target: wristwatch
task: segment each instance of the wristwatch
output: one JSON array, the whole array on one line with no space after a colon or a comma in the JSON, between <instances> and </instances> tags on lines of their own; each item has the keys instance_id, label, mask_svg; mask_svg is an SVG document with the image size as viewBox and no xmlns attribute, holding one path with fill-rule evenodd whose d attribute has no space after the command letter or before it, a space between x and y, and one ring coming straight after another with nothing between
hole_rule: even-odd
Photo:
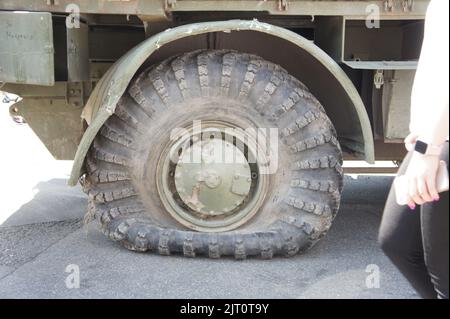
<instances>
[{"instance_id":1,"label":"wristwatch","mask_svg":"<svg viewBox=\"0 0 450 319\"><path fill-rule=\"evenodd\" d=\"M436 145L428 144L422 141L418 140L417 139L414 147L414 151L424 155L433 155L438 156L440 155L442 150L442 146L441 145L437 146Z\"/></svg>"}]
</instances>

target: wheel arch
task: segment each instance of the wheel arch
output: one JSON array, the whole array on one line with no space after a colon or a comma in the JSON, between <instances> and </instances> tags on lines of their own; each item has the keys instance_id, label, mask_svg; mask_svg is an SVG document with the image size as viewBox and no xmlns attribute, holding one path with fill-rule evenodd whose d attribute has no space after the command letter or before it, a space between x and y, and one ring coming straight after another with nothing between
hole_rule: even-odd
<instances>
[{"instance_id":1,"label":"wheel arch","mask_svg":"<svg viewBox=\"0 0 450 319\"><path fill-rule=\"evenodd\" d=\"M324 106L330 118L335 125L340 136L355 143L354 150L359 150L367 162L374 162L374 145L371 126L365 107L357 90L346 74L334 60L311 41L289 30L269 24L256 21L238 20L224 21L206 22L183 25L157 34L147 39L129 51L123 56L106 72L93 91L83 111L83 116L89 125L83 135L75 155L69 185L75 185L81 175L85 157L95 137L105 122L114 112L118 101L126 89L130 81L141 66L158 50L168 44L188 37L217 32L225 32L226 36L232 31L244 31L232 33L245 35L245 32L271 37L271 41L280 41L289 47L287 51L275 50L280 52L296 54L297 62L292 65L284 65L280 55L267 54L262 48L252 50L252 41L237 41L228 44L223 47L253 52L272 62L280 64L289 72L305 83ZM335 93L340 97L338 109L330 106L331 102L335 104ZM358 124L349 125L352 120ZM314 76L309 75L311 71L315 72ZM346 112L341 112L343 107Z\"/></svg>"}]
</instances>

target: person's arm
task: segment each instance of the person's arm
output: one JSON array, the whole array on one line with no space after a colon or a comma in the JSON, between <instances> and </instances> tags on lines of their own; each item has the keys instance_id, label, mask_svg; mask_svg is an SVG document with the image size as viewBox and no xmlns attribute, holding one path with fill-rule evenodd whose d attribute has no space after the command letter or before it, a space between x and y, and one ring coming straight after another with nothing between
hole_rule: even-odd
<instances>
[{"instance_id":1,"label":"person's arm","mask_svg":"<svg viewBox=\"0 0 450 319\"><path fill-rule=\"evenodd\" d=\"M442 145L448 137L449 133L449 42L449 0L432 0L427 11L424 40L411 98L411 108L410 135L404 140L408 150L412 150L415 141L419 140L437 146ZM440 161L438 155L424 155L414 152L405 174L407 181L400 195L406 195L410 200L408 204L412 210L418 204L439 200L436 184L436 177Z\"/></svg>"},{"instance_id":2,"label":"person's arm","mask_svg":"<svg viewBox=\"0 0 450 319\"><path fill-rule=\"evenodd\" d=\"M440 145L444 143L449 134L449 91L448 93L449 84L449 1L445 0L432 0L427 11L424 40L418 67L415 77L411 99L411 111L410 132L418 137L418 139L429 144Z\"/></svg>"}]
</instances>

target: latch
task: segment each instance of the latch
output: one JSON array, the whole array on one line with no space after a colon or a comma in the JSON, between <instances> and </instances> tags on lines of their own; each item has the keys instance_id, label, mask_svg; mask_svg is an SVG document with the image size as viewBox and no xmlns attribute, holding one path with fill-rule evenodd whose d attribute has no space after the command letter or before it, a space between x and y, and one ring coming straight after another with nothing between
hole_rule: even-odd
<instances>
[{"instance_id":1,"label":"latch","mask_svg":"<svg viewBox=\"0 0 450 319\"><path fill-rule=\"evenodd\" d=\"M288 0L278 0L278 10L281 11L286 11L288 10L289 2Z\"/></svg>"},{"instance_id":2,"label":"latch","mask_svg":"<svg viewBox=\"0 0 450 319\"><path fill-rule=\"evenodd\" d=\"M374 84L376 88L377 89L381 89L381 88L384 84L384 74L383 70L376 70L374 77Z\"/></svg>"}]
</instances>

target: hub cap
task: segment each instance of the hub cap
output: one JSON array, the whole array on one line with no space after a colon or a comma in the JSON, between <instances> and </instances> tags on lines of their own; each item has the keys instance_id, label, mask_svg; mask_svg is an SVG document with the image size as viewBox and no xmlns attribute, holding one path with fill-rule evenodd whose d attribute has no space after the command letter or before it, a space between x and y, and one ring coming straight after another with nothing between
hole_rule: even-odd
<instances>
[{"instance_id":1,"label":"hub cap","mask_svg":"<svg viewBox=\"0 0 450 319\"><path fill-rule=\"evenodd\" d=\"M251 185L251 170L242 152L232 144L228 142L216 139L203 141L199 140L183 152L175 171L175 185L179 195L183 202L199 215L203 217L224 215L241 205L245 198L249 193ZM227 158L236 154L236 161L233 163L218 163L214 160L223 153ZM201 156L200 161L196 162L191 161L194 157L196 152Z\"/></svg>"},{"instance_id":2,"label":"hub cap","mask_svg":"<svg viewBox=\"0 0 450 319\"><path fill-rule=\"evenodd\" d=\"M242 130L229 130L230 125L222 122L202 122L202 126L200 131L188 128L189 133L171 141L164 151L158 164L158 190L163 203L168 212L177 220L184 225L192 229L210 232L230 230L240 226L253 216L261 205L264 198L267 181L266 175L259 175L257 143L246 135L244 136Z\"/></svg>"}]
</instances>

